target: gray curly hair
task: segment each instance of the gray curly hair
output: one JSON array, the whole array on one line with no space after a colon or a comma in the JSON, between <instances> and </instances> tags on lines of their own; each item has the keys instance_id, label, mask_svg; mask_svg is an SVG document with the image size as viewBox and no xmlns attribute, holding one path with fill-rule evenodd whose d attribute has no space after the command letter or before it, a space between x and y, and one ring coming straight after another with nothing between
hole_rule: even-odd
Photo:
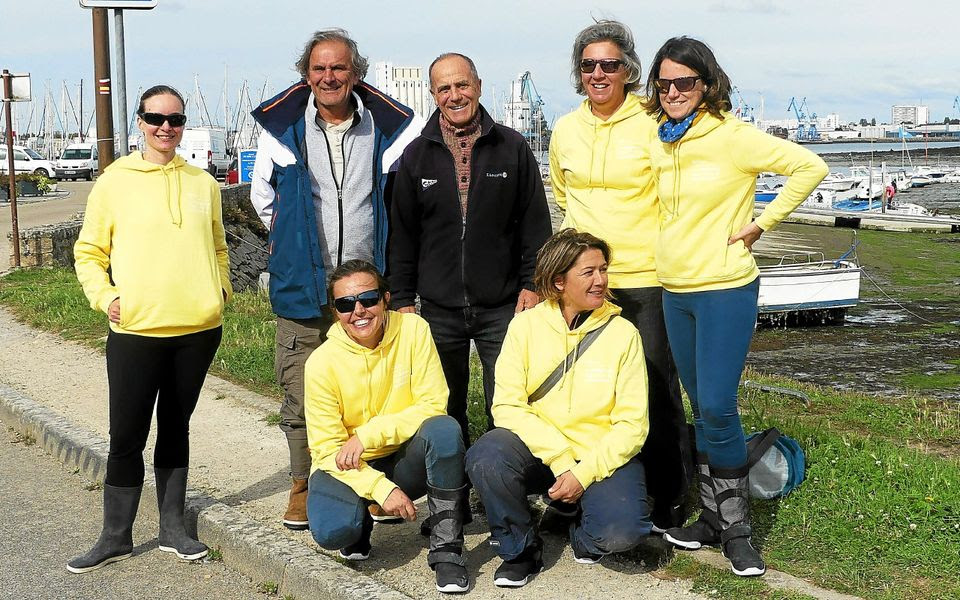
<instances>
[{"instance_id":1,"label":"gray curly hair","mask_svg":"<svg viewBox=\"0 0 960 600\"><path fill-rule=\"evenodd\" d=\"M583 85L579 66L584 49L590 44L598 42L611 42L619 48L627 75L625 87L625 92L631 92L640 88L641 64L636 52L633 35L628 27L619 21L611 20L600 20L579 32L575 38L571 60L572 69L571 80L577 93L581 95L586 95L586 91Z\"/></svg>"},{"instance_id":2,"label":"gray curly hair","mask_svg":"<svg viewBox=\"0 0 960 600\"><path fill-rule=\"evenodd\" d=\"M295 64L296 69L302 77L306 79L310 64L310 55L317 44L327 41L339 41L345 44L351 52L351 68L360 80L365 78L369 65L368 59L360 55L356 42L351 38L346 30L339 28L331 28L323 30L316 31L306 43L300 58Z\"/></svg>"}]
</instances>

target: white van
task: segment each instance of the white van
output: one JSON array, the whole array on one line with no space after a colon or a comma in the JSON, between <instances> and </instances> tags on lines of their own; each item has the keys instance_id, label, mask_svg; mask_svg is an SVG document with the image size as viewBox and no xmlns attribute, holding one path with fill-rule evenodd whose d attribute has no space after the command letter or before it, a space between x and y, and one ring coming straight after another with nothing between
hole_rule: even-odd
<instances>
[{"instance_id":1,"label":"white van","mask_svg":"<svg viewBox=\"0 0 960 600\"><path fill-rule=\"evenodd\" d=\"M96 143L73 143L66 147L57 161L55 170L57 179L61 180L68 179L77 179L82 178L90 182L99 169L98 151Z\"/></svg>"},{"instance_id":2,"label":"white van","mask_svg":"<svg viewBox=\"0 0 960 600\"><path fill-rule=\"evenodd\" d=\"M46 160L31 148L13 145L14 167L15 173L34 173L41 174L49 178L53 178L55 170L52 163ZM0 173L5 173L8 167L7 148L5 144L0 144Z\"/></svg>"},{"instance_id":3,"label":"white van","mask_svg":"<svg viewBox=\"0 0 960 600\"><path fill-rule=\"evenodd\" d=\"M223 130L206 127L185 128L180 144L177 148L177 153L185 159L189 164L205 170L215 177L225 177L230 163L230 157L227 151L226 134Z\"/></svg>"}]
</instances>

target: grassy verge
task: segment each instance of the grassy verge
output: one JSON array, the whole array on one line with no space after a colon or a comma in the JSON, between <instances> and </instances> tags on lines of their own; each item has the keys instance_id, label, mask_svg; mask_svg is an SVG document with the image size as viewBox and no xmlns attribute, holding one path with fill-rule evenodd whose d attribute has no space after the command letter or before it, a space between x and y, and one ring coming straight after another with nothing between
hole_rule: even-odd
<instances>
[{"instance_id":1,"label":"grassy verge","mask_svg":"<svg viewBox=\"0 0 960 600\"><path fill-rule=\"evenodd\" d=\"M752 372L746 374L747 379L801 391L812 399L808 409L794 397L745 388L741 396L744 425L749 431L775 426L800 441L808 456L807 481L787 499L754 503L756 541L771 566L829 588L867 598L916 600L960 597L960 455L960 403L934 401L919 395L896 399L846 393ZM104 316L88 308L72 273L67 270L16 271L0 280L0 302L27 323L100 348L107 330ZM224 315L224 340L212 369L219 375L266 393L279 393L273 381L273 318L267 301L259 294L238 294ZM696 590L723 598L802 598L795 594L773 590L760 581L745 582L728 573L701 565L678 553L661 571L663 575L693 578ZM485 430L480 367L474 356L469 402L471 437L476 438Z\"/></svg>"}]
</instances>

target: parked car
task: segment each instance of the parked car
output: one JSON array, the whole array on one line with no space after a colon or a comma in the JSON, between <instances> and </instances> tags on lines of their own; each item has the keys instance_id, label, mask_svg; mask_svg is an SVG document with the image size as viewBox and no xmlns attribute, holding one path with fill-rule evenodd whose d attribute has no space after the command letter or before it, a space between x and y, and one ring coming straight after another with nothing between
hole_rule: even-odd
<instances>
[{"instance_id":1,"label":"parked car","mask_svg":"<svg viewBox=\"0 0 960 600\"><path fill-rule=\"evenodd\" d=\"M55 174L55 170L53 164L31 149L23 146L13 146L14 166L15 173L30 173L41 174L48 178L53 178ZM6 173L8 169L7 147L4 145L0 145L0 173Z\"/></svg>"},{"instance_id":2,"label":"parked car","mask_svg":"<svg viewBox=\"0 0 960 600\"><path fill-rule=\"evenodd\" d=\"M227 151L226 134L222 129L218 129L206 127L185 128L180 144L176 152L190 164L205 170L215 177L225 177L230 161L230 157Z\"/></svg>"},{"instance_id":3,"label":"parked car","mask_svg":"<svg viewBox=\"0 0 960 600\"><path fill-rule=\"evenodd\" d=\"M66 146L57 162L55 171L57 179L77 179L82 178L90 181L99 168L98 150L96 144L88 143L77 143Z\"/></svg>"},{"instance_id":4,"label":"parked car","mask_svg":"<svg viewBox=\"0 0 960 600\"><path fill-rule=\"evenodd\" d=\"M226 174L225 180L225 184L230 185L239 183L239 178L238 161L235 156L231 161Z\"/></svg>"}]
</instances>

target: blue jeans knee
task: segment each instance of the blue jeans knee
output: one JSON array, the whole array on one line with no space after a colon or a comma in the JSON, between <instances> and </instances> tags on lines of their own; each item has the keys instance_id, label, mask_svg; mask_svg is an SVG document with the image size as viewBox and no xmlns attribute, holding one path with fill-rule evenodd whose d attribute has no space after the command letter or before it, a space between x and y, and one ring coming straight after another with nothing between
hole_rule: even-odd
<instances>
[{"instance_id":1,"label":"blue jeans knee","mask_svg":"<svg viewBox=\"0 0 960 600\"><path fill-rule=\"evenodd\" d=\"M307 504L307 511L311 534L318 545L329 550L344 548L358 542L362 533L363 522L367 515L367 503L348 486L337 480L325 472L318 470L310 476Z\"/></svg>"}]
</instances>

